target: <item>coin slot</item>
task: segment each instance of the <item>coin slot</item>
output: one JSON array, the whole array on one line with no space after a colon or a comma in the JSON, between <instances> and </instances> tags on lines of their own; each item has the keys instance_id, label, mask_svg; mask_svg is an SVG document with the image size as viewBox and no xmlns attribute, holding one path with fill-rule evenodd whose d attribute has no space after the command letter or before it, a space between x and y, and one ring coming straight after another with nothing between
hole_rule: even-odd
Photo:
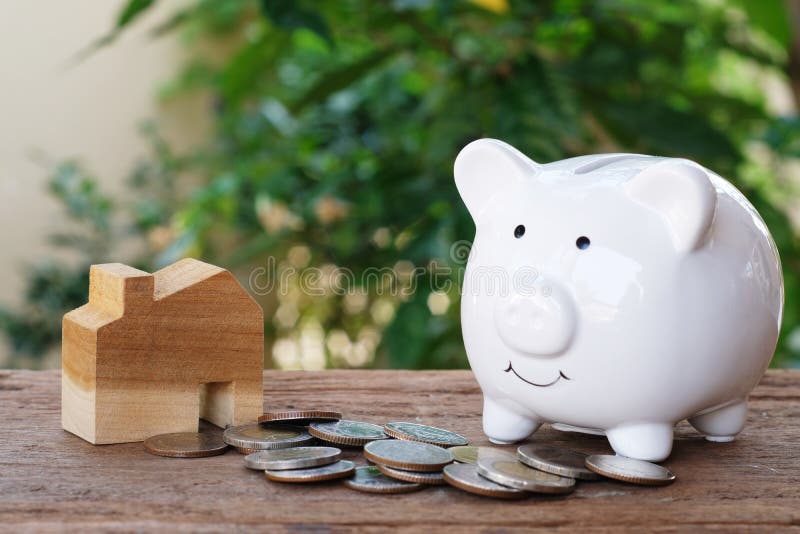
<instances>
[{"instance_id":1,"label":"coin slot","mask_svg":"<svg viewBox=\"0 0 800 534\"><path fill-rule=\"evenodd\" d=\"M614 155L602 156L576 168L573 172L576 174L586 174L600 169L611 164L629 159L640 159L642 158L635 155L627 154L616 154Z\"/></svg>"},{"instance_id":2,"label":"coin slot","mask_svg":"<svg viewBox=\"0 0 800 534\"><path fill-rule=\"evenodd\" d=\"M221 428L224 428L233 423L234 397L234 383L230 382L212 382L200 384L199 389L199 409L200 419L207 421Z\"/></svg>"}]
</instances>

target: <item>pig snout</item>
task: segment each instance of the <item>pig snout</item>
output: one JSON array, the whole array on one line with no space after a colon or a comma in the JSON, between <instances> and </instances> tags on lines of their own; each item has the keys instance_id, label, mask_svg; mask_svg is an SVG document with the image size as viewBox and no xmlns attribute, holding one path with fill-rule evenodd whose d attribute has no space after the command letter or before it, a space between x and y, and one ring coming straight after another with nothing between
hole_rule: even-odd
<instances>
[{"instance_id":1,"label":"pig snout","mask_svg":"<svg viewBox=\"0 0 800 534\"><path fill-rule=\"evenodd\" d=\"M498 332L504 343L513 349L531 356L556 356L567 350L571 343L575 334L577 321L574 301L568 292L557 282L542 278L534 286L523 292L515 291L498 299L494 312L494 321Z\"/></svg>"}]
</instances>

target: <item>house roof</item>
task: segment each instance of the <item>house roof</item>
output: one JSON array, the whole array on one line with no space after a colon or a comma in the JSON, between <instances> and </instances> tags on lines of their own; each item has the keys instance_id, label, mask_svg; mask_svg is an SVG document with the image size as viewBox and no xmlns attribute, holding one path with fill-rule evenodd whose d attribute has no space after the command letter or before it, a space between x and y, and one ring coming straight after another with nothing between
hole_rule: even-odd
<instances>
[{"instance_id":1,"label":"house roof","mask_svg":"<svg viewBox=\"0 0 800 534\"><path fill-rule=\"evenodd\" d=\"M188 258L179 261L154 273L153 272L155 286L154 291L154 300L159 300L177 292L197 284L201 282L226 271L225 269L193 259Z\"/></svg>"},{"instance_id":2,"label":"house roof","mask_svg":"<svg viewBox=\"0 0 800 534\"><path fill-rule=\"evenodd\" d=\"M152 274L154 286L153 293L153 301L159 301L186 289L191 288L211 278L223 275L250 298L254 306L260 310L260 306L255 301L227 270L195 259L188 258L179 261ZM89 329L95 330L118 320L122 316L113 313L101 306L94 306L90 303L68 312L63 318ZM101 266L104 270L123 276L151 276L147 273L121 264L106 264Z\"/></svg>"}]
</instances>

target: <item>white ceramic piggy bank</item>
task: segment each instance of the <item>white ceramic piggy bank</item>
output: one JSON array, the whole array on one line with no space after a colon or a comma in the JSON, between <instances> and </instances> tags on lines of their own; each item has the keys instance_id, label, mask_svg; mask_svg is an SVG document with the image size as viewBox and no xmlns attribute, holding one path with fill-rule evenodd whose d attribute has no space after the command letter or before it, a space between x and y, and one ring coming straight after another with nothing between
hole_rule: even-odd
<instances>
[{"instance_id":1,"label":"white ceramic piggy bank","mask_svg":"<svg viewBox=\"0 0 800 534\"><path fill-rule=\"evenodd\" d=\"M482 139L465 146L455 161L455 182L477 228L464 279L461 315L463 336L470 363L484 394L483 430L493 442L506 444L524 439L545 422L605 434L618 455L659 462L671 453L674 425L685 418L711 441L730 441L746 423L746 397L759 380L774 353L782 317L783 285L778 251L762 219L743 195L724 179L691 161L630 154L591 155L540 165L498 140Z\"/></svg>"}]
</instances>

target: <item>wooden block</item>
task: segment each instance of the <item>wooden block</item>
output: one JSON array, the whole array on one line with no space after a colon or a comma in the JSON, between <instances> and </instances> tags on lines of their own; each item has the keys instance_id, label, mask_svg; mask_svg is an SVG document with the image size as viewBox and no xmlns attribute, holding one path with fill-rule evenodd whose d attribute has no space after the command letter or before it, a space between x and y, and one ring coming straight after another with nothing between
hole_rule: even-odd
<instances>
[{"instance_id":1,"label":"wooden block","mask_svg":"<svg viewBox=\"0 0 800 534\"><path fill-rule=\"evenodd\" d=\"M170 432L196 431L201 417L221 427L253 421L263 412L262 370L264 342L262 309L227 270L192 259L185 259L152 274L121 264L92 265L90 272L89 303L66 314L63 320L62 371L62 427L94 444L103 444L141 441L153 435Z\"/></svg>"}]
</instances>

